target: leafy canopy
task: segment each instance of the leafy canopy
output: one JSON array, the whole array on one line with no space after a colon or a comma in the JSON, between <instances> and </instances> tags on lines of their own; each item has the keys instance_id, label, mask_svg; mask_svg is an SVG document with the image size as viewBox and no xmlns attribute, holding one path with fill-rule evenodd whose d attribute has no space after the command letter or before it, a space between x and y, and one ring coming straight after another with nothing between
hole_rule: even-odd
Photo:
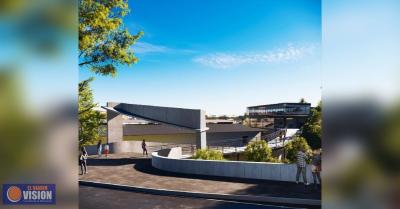
<instances>
[{"instance_id":1,"label":"leafy canopy","mask_svg":"<svg viewBox=\"0 0 400 209\"><path fill-rule=\"evenodd\" d=\"M79 0L79 66L88 68L92 71L98 74L116 76L118 65L130 65L137 62L138 60L135 56L131 46L143 35L142 31L132 36L123 24L123 18L129 13L128 0Z\"/></svg>"},{"instance_id":2,"label":"leafy canopy","mask_svg":"<svg viewBox=\"0 0 400 209\"><path fill-rule=\"evenodd\" d=\"M78 106L79 124L79 142L80 146L92 144L99 139L99 129L101 125L102 120L105 119L105 115L104 115L97 111L92 109L98 105L93 101L93 95L92 91L90 87L90 82L93 82L93 78L88 79L80 82L79 85Z\"/></svg>"},{"instance_id":3,"label":"leafy canopy","mask_svg":"<svg viewBox=\"0 0 400 209\"><path fill-rule=\"evenodd\" d=\"M321 116L322 108L322 104L323 103L319 102L318 106L311 110L311 115L303 126L302 128L302 132L301 136L305 138L312 149L317 149L321 148L322 129L321 122L322 124Z\"/></svg>"},{"instance_id":4,"label":"leafy canopy","mask_svg":"<svg viewBox=\"0 0 400 209\"><path fill-rule=\"evenodd\" d=\"M89 69L93 72L105 76L115 76L117 72L117 67L121 65L130 65L138 61L133 52L132 46L144 33L140 32L132 36L123 24L123 18L129 13L128 0L79 0L79 67L82 69ZM93 77L79 83L79 95L78 99L79 119L79 138L80 146L84 145L93 144L99 137L101 122L106 116L92 109L98 105L93 100L93 94L89 84L93 81Z\"/></svg>"},{"instance_id":5,"label":"leafy canopy","mask_svg":"<svg viewBox=\"0 0 400 209\"><path fill-rule=\"evenodd\" d=\"M274 161L274 160L272 156L272 151L269 147L267 142L263 140L259 140L261 141L256 141L249 143L245 149L245 154L247 158L247 160L251 161L262 162L267 162Z\"/></svg>"},{"instance_id":6,"label":"leafy canopy","mask_svg":"<svg viewBox=\"0 0 400 209\"><path fill-rule=\"evenodd\" d=\"M298 151L303 150L304 150L307 155L308 156L306 161L309 163L311 159L312 153L312 152L305 138L301 137L296 137L290 142L286 145L285 146L286 158L289 162L294 163L295 163L297 159L297 155Z\"/></svg>"}]
</instances>

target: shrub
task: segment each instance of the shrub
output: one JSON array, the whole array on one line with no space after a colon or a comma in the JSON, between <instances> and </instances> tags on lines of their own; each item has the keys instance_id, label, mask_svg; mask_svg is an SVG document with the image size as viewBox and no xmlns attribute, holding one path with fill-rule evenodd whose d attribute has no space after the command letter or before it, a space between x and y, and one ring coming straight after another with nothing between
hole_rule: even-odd
<instances>
[{"instance_id":1,"label":"shrub","mask_svg":"<svg viewBox=\"0 0 400 209\"><path fill-rule=\"evenodd\" d=\"M268 143L266 141L262 140L258 141L255 141L248 144L245 150L245 154L247 158L247 160L252 161L260 162L264 162L273 161L271 148L268 147Z\"/></svg>"},{"instance_id":2,"label":"shrub","mask_svg":"<svg viewBox=\"0 0 400 209\"><path fill-rule=\"evenodd\" d=\"M224 158L222 152L217 150L203 149L197 149L195 155L191 158L195 159L212 160L224 160Z\"/></svg>"},{"instance_id":3,"label":"shrub","mask_svg":"<svg viewBox=\"0 0 400 209\"><path fill-rule=\"evenodd\" d=\"M307 163L310 163L312 154L312 152L309 145L307 143L306 139L302 137L297 137L294 139L285 146L286 159L291 163L295 163L296 162L296 158L297 152L303 148L304 149L306 154L307 154Z\"/></svg>"},{"instance_id":4,"label":"shrub","mask_svg":"<svg viewBox=\"0 0 400 209\"><path fill-rule=\"evenodd\" d=\"M268 159L268 162L275 163L283 163L283 161L277 158L270 157L272 158Z\"/></svg>"}]
</instances>

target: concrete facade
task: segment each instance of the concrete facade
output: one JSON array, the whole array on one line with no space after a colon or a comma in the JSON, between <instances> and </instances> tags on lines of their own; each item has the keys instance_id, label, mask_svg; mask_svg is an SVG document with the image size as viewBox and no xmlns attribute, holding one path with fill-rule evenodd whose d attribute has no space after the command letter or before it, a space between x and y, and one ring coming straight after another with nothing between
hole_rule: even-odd
<instances>
[{"instance_id":1,"label":"concrete facade","mask_svg":"<svg viewBox=\"0 0 400 209\"><path fill-rule=\"evenodd\" d=\"M190 159L178 159L181 152L180 148L172 148L167 151L161 151L164 153L173 153L173 158L168 156L168 154L163 156L156 152L152 152L152 166L161 170L179 173L192 174L216 176L221 176L242 178L281 181L295 182L296 176L297 166L294 164L255 162L231 161L198 160ZM307 181L312 182L311 166L307 164ZM301 177L299 181L303 181Z\"/></svg>"},{"instance_id":2,"label":"concrete facade","mask_svg":"<svg viewBox=\"0 0 400 209\"><path fill-rule=\"evenodd\" d=\"M196 144L198 148L206 148L207 144L205 131L207 130L206 124L205 113L203 110L195 109L189 109L165 107L120 103L108 102L106 107L107 111L107 135L109 143L116 143L115 147L127 146L127 143L123 141L123 125L122 114L128 115L156 122L192 129L196 131Z\"/></svg>"},{"instance_id":3,"label":"concrete facade","mask_svg":"<svg viewBox=\"0 0 400 209\"><path fill-rule=\"evenodd\" d=\"M121 142L123 139L123 125L122 127L123 120L122 115L115 111L109 110L107 110L107 138L108 143L119 142Z\"/></svg>"}]
</instances>

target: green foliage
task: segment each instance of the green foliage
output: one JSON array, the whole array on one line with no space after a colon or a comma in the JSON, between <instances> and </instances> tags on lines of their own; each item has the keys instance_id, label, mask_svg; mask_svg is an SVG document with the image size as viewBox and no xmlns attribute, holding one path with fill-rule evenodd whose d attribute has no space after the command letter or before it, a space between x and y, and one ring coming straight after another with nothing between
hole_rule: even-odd
<instances>
[{"instance_id":1,"label":"green foliage","mask_svg":"<svg viewBox=\"0 0 400 209\"><path fill-rule=\"evenodd\" d=\"M193 157L193 159L213 160L224 160L224 158L222 152L217 150L202 149L198 149Z\"/></svg>"},{"instance_id":2,"label":"green foliage","mask_svg":"<svg viewBox=\"0 0 400 209\"><path fill-rule=\"evenodd\" d=\"M312 152L305 138L301 137L298 137L294 139L286 145L285 146L286 159L291 163L295 163L297 158L296 156L299 150L304 150L308 157L307 158L307 163L309 163L311 159L312 153Z\"/></svg>"},{"instance_id":3,"label":"green foliage","mask_svg":"<svg viewBox=\"0 0 400 209\"><path fill-rule=\"evenodd\" d=\"M301 136L305 138L312 149L317 149L321 148L322 128L321 123L321 119L322 105L320 101L318 105L318 106L311 110L311 115L303 126L302 128L302 132Z\"/></svg>"},{"instance_id":4,"label":"green foliage","mask_svg":"<svg viewBox=\"0 0 400 209\"><path fill-rule=\"evenodd\" d=\"M101 124L101 120L105 119L105 115L92 109L98 105L93 101L93 95L92 91L90 87L90 82L93 81L93 77L83 81L79 83L78 107L79 119L79 142L80 146L85 145L94 144L98 139L99 135L99 131Z\"/></svg>"},{"instance_id":5,"label":"green foliage","mask_svg":"<svg viewBox=\"0 0 400 209\"><path fill-rule=\"evenodd\" d=\"M140 32L132 36L123 24L123 19L129 12L128 0L79 0L79 67L84 69L86 68L98 74L108 76L106 75L116 76L118 65L130 65L137 62L137 60L132 49L132 45L144 34ZM96 143L99 136L101 121L106 117L92 108L98 105L93 100L93 94L89 84L94 78L79 82L79 139L80 145L86 145Z\"/></svg>"},{"instance_id":6,"label":"green foliage","mask_svg":"<svg viewBox=\"0 0 400 209\"><path fill-rule=\"evenodd\" d=\"M263 140L259 140L261 141L255 141L248 144L245 150L245 154L247 158L247 160L251 161L262 162L268 162L273 161L272 155L272 151L269 147L267 142Z\"/></svg>"},{"instance_id":7,"label":"green foliage","mask_svg":"<svg viewBox=\"0 0 400 209\"><path fill-rule=\"evenodd\" d=\"M79 52L80 67L87 67L94 72L103 75L110 75L115 76L117 72L117 65L130 65L138 61L131 47L144 33L140 32L135 35L131 35L127 29L123 26L123 18L129 13L128 0L79 0Z\"/></svg>"}]
</instances>

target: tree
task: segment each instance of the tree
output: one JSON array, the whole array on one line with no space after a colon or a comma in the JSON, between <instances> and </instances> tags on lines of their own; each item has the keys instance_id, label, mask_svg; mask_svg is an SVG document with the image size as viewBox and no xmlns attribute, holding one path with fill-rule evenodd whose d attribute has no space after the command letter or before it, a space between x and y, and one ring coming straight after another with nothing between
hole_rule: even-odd
<instances>
[{"instance_id":1,"label":"tree","mask_svg":"<svg viewBox=\"0 0 400 209\"><path fill-rule=\"evenodd\" d=\"M296 162L296 156L298 151L300 150L304 150L308 157L307 160L308 163L311 159L311 157L312 153L310 147L307 143L306 139L305 139L302 137L297 137L292 140L292 141L285 145L284 150L285 148L286 158L287 160L292 163Z\"/></svg>"},{"instance_id":2,"label":"tree","mask_svg":"<svg viewBox=\"0 0 400 209\"><path fill-rule=\"evenodd\" d=\"M102 75L107 75L116 76L118 65L130 65L138 61L131 47L143 34L142 30L135 35L131 35L127 29L123 26L123 18L129 13L128 0L79 0L79 66L87 68L96 73Z\"/></svg>"},{"instance_id":3,"label":"tree","mask_svg":"<svg viewBox=\"0 0 400 209\"><path fill-rule=\"evenodd\" d=\"M306 100L303 98L301 98L299 102L300 103L306 103Z\"/></svg>"},{"instance_id":4,"label":"tree","mask_svg":"<svg viewBox=\"0 0 400 209\"><path fill-rule=\"evenodd\" d=\"M310 116L307 120L305 124L303 125L302 130L301 136L305 138L312 149L316 149L321 148L321 144L322 130L321 125L322 121L321 118L322 104L323 103L319 102L318 106L312 109L311 112Z\"/></svg>"},{"instance_id":5,"label":"tree","mask_svg":"<svg viewBox=\"0 0 400 209\"><path fill-rule=\"evenodd\" d=\"M102 121L106 117L98 111L92 109L98 105L93 101L93 95L92 91L90 87L90 82L94 81L93 77L83 81L79 83L78 107L79 123L79 142L80 146L91 144L98 140L99 134L99 129Z\"/></svg>"},{"instance_id":6,"label":"tree","mask_svg":"<svg viewBox=\"0 0 400 209\"><path fill-rule=\"evenodd\" d=\"M269 147L267 142L263 140L259 140L261 141L256 141L249 143L245 149L245 154L247 158L247 160L252 161L260 162L264 162L273 161L272 155L272 151Z\"/></svg>"},{"instance_id":7,"label":"tree","mask_svg":"<svg viewBox=\"0 0 400 209\"><path fill-rule=\"evenodd\" d=\"M121 65L130 65L138 61L133 52L132 46L144 33L140 32L135 35L131 35L127 29L123 26L123 18L129 13L128 0L79 0L79 67L82 69L89 69L93 72L105 76L115 76L117 72L117 67ZM79 82L79 103L78 107L79 111L79 136L80 146L92 143L98 139L101 121L105 116L92 109L97 105L93 100L93 94L89 84L93 81L93 78Z\"/></svg>"}]
</instances>

